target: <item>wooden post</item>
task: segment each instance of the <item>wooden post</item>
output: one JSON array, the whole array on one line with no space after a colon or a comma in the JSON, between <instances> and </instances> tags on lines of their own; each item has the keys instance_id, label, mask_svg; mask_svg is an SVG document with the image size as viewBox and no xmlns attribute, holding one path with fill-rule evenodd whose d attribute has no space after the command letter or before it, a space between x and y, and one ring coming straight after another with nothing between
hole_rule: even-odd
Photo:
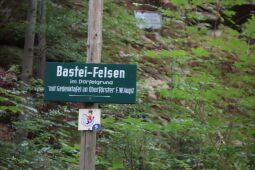
<instances>
[{"instance_id":1,"label":"wooden post","mask_svg":"<svg viewBox=\"0 0 255 170\"><path fill-rule=\"evenodd\" d=\"M101 62L102 40L102 24L103 4L103 0L89 0L89 4L88 25L88 30L87 51L87 63L99 63ZM82 131L81 134L80 158L80 170L95 170L95 163L96 141L96 132L94 131ZM98 108L98 105L94 103L89 104L88 102L86 105L85 103L85 108Z\"/></svg>"}]
</instances>

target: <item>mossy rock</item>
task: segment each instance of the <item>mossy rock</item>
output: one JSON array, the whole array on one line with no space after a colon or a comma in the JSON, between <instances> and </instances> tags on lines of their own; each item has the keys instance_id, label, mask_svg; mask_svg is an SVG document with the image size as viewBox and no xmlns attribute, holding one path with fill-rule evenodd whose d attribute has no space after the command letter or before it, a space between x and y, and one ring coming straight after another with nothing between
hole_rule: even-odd
<instances>
[{"instance_id":1,"label":"mossy rock","mask_svg":"<svg viewBox=\"0 0 255 170\"><path fill-rule=\"evenodd\" d=\"M23 50L23 49L17 47L9 46L0 46L0 67L2 67L6 69L8 69L11 65L18 64L16 65L21 65Z\"/></svg>"}]
</instances>

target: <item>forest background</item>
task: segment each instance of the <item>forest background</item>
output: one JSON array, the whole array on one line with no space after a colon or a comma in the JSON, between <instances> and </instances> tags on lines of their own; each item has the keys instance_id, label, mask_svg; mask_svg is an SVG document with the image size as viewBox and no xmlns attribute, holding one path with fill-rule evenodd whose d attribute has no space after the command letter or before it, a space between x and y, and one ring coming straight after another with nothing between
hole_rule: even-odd
<instances>
[{"instance_id":1,"label":"forest background","mask_svg":"<svg viewBox=\"0 0 255 170\"><path fill-rule=\"evenodd\" d=\"M137 97L137 104L133 105L99 104L102 111L102 130L97 133L96 164L96 169L139 169L143 170L158 169L224 169L251 170L255 168L255 83L255 45L255 4L254 0L133 0L104 0L102 63L114 63L137 64L138 68ZM76 0L0 0L0 143L0 169L77 169L79 165L80 134L77 129L77 114L80 103L47 102L43 101L43 84L45 61L74 62L86 62L87 23L88 1ZM138 20L134 18L134 10L150 10L162 12L163 18L163 27L159 30L142 30L137 27Z\"/></svg>"}]
</instances>

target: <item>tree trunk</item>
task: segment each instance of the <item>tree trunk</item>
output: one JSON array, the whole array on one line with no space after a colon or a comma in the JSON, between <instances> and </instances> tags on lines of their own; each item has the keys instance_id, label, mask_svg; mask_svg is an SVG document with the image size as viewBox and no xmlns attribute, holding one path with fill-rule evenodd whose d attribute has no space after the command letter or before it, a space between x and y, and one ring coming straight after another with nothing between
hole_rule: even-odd
<instances>
[{"instance_id":1,"label":"tree trunk","mask_svg":"<svg viewBox=\"0 0 255 170\"><path fill-rule=\"evenodd\" d=\"M36 22L37 4L37 0L29 0L29 3L27 17L27 29L25 34L25 38L24 53L22 65L22 72L21 79L26 82L28 82L32 75L33 62L34 48L35 30ZM17 131L15 135L15 139L18 141L20 141L26 138L28 134L28 130L26 129L17 129ZM20 122L24 122L27 118L25 113L20 113L18 118Z\"/></svg>"},{"instance_id":2,"label":"tree trunk","mask_svg":"<svg viewBox=\"0 0 255 170\"><path fill-rule=\"evenodd\" d=\"M46 30L47 26L46 19L47 8L46 1L48 0L39 0L39 10L38 8L39 14L39 27L38 44L38 51L36 63L36 78L44 79L45 77L46 58L47 49L46 44Z\"/></svg>"},{"instance_id":3,"label":"tree trunk","mask_svg":"<svg viewBox=\"0 0 255 170\"><path fill-rule=\"evenodd\" d=\"M32 76L33 64L34 48L35 30L36 23L37 9L37 0L29 0L29 4L27 16L27 29L25 34L25 38L24 53L22 65L22 72L21 79L26 82L28 82L29 78L33 77Z\"/></svg>"}]
</instances>

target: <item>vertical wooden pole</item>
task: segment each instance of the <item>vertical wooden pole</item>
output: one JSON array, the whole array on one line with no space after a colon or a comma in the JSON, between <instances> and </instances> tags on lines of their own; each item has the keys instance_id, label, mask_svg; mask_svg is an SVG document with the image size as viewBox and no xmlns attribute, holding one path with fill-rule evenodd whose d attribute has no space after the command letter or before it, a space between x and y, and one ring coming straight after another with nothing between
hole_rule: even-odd
<instances>
[{"instance_id":1,"label":"vertical wooden pole","mask_svg":"<svg viewBox=\"0 0 255 170\"><path fill-rule=\"evenodd\" d=\"M89 4L88 25L88 30L87 51L87 63L99 63L101 62L102 40L102 26L103 4L103 0L89 0ZM96 132L94 131L82 131L81 134L80 160L80 170L95 170L95 162L96 140ZM98 105L94 103L88 104L89 103L85 104L85 108L98 108Z\"/></svg>"},{"instance_id":2,"label":"vertical wooden pole","mask_svg":"<svg viewBox=\"0 0 255 170\"><path fill-rule=\"evenodd\" d=\"M87 63L100 63L101 61L102 41L102 24L103 4L103 0L89 0L89 13L88 18L88 31L87 50Z\"/></svg>"}]
</instances>

